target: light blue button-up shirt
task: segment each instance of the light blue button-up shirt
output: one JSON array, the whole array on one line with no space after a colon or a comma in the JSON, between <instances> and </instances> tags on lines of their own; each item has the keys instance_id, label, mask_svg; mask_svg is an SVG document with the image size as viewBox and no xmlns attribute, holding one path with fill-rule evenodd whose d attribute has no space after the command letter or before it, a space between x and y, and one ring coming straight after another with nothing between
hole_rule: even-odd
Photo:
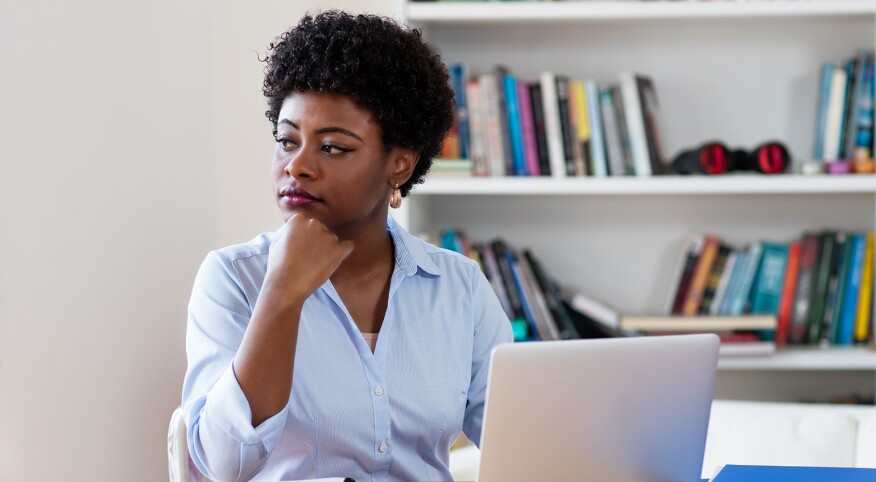
<instances>
[{"instance_id":1,"label":"light blue button-up shirt","mask_svg":"<svg viewBox=\"0 0 876 482\"><path fill-rule=\"evenodd\" d=\"M329 280L308 298L302 308L290 400L284 410L253 428L249 405L230 366L245 332L263 281L273 233L266 233L249 242L210 252L197 274L189 307L187 345L188 367L182 391L189 450L197 467L211 479L272 481L351 476L358 482L370 480L452 480L448 469L449 447L461 430L476 443L480 438L490 352L496 345L512 341L511 324L475 261L416 239L389 219L388 228L395 246L395 265L390 284L388 306L373 354Z\"/></svg>"}]
</instances>

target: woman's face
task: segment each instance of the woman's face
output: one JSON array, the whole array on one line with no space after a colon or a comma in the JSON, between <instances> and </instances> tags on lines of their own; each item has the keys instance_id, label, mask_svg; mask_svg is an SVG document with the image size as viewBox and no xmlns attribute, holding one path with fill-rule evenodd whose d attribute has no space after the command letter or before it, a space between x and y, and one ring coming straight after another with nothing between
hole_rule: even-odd
<instances>
[{"instance_id":1,"label":"woman's face","mask_svg":"<svg viewBox=\"0 0 876 482\"><path fill-rule=\"evenodd\" d=\"M373 223L385 224L389 192L392 184L402 184L408 179L416 159L410 150L395 147L387 153L383 148L381 127L371 113L360 107L348 96L333 93L295 92L284 100L278 117L275 154L272 169L278 205L285 221L297 212L319 219L333 232L340 233Z\"/></svg>"}]
</instances>

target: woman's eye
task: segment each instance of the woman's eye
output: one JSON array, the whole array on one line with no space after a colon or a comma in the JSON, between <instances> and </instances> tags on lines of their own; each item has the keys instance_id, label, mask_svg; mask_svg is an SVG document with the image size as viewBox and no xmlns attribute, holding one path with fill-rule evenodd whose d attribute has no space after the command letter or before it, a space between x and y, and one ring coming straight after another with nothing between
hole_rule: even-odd
<instances>
[{"instance_id":1,"label":"woman's eye","mask_svg":"<svg viewBox=\"0 0 876 482\"><path fill-rule=\"evenodd\" d=\"M348 149L342 148L334 145L328 144L324 144L322 147L322 151L329 154L340 154L351 151Z\"/></svg>"},{"instance_id":2,"label":"woman's eye","mask_svg":"<svg viewBox=\"0 0 876 482\"><path fill-rule=\"evenodd\" d=\"M294 142L286 138L278 138L277 141L281 146L284 150L290 150L296 147L298 145Z\"/></svg>"}]
</instances>

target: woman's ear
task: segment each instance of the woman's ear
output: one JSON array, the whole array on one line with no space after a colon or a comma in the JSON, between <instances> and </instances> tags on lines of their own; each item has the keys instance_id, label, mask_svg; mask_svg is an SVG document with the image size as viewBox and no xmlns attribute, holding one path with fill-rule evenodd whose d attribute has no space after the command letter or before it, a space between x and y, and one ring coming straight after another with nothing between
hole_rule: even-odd
<instances>
[{"instance_id":1,"label":"woman's ear","mask_svg":"<svg viewBox=\"0 0 876 482\"><path fill-rule=\"evenodd\" d=\"M394 147L391 152L390 159L391 170L390 174L392 183L401 185L409 180L416 165L419 159L419 152L406 148L398 147Z\"/></svg>"}]
</instances>

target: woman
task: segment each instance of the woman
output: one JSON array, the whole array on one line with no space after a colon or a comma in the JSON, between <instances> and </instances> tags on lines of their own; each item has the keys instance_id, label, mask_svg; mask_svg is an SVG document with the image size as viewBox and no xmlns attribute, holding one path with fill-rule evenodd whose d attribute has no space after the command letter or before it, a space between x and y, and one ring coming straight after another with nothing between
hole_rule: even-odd
<instances>
[{"instance_id":1,"label":"woman","mask_svg":"<svg viewBox=\"0 0 876 482\"><path fill-rule=\"evenodd\" d=\"M512 341L510 323L476 263L408 235L388 217L388 204L397 207L415 183L421 183L452 122L453 96L445 67L416 31L405 30L390 19L331 11L304 19L269 47L264 88L277 145L273 161L274 192L285 223L280 230L209 254L198 272L190 302L187 333L188 366L183 391L190 454L198 468L212 480L287 480L337 476L365 480L449 480L449 447L461 430L479 442L490 350L496 345Z\"/></svg>"}]
</instances>

